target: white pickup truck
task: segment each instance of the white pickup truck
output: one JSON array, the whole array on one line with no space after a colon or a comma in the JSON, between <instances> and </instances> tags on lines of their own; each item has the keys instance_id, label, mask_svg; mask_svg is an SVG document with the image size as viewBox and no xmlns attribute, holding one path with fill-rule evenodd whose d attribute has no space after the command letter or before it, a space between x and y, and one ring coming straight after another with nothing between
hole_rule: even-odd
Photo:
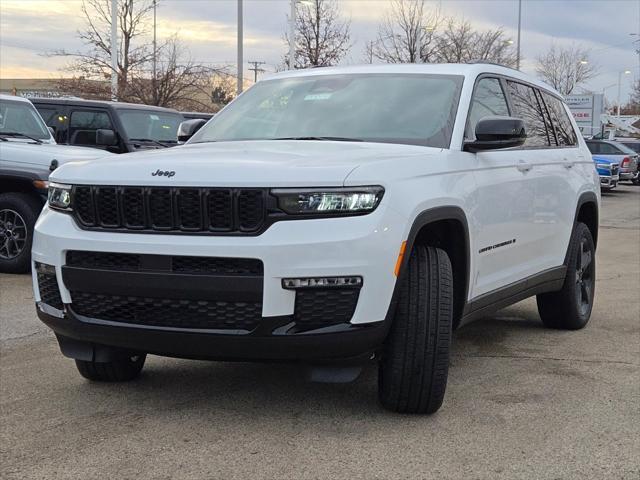
<instances>
[{"instance_id":1,"label":"white pickup truck","mask_svg":"<svg viewBox=\"0 0 640 480\"><path fill-rule=\"evenodd\" d=\"M112 154L103 151L69 146L57 145L41 117L29 100L20 97L0 95L0 273L19 273L28 271L30 267L30 253L35 222L46 200L49 173L59 165L74 160L88 160Z\"/></svg>"}]
</instances>

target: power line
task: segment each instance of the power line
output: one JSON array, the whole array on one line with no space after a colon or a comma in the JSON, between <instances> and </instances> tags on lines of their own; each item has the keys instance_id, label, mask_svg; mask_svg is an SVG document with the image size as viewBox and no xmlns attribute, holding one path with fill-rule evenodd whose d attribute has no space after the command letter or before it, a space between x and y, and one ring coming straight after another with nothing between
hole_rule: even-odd
<instances>
[{"instance_id":1,"label":"power line","mask_svg":"<svg viewBox=\"0 0 640 480\"><path fill-rule=\"evenodd\" d=\"M267 63L263 61L249 61L248 63L254 66L251 68L247 69L254 72L254 83L258 81L257 80L258 72L263 73L261 72L265 72L265 70L261 68L259 68L259 65L264 65Z\"/></svg>"}]
</instances>

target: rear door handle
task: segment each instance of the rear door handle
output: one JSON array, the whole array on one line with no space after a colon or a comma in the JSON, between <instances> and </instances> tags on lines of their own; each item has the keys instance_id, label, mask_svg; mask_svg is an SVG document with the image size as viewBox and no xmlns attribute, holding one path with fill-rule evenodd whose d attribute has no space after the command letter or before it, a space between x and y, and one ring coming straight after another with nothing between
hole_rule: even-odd
<instances>
[{"instance_id":1,"label":"rear door handle","mask_svg":"<svg viewBox=\"0 0 640 480\"><path fill-rule=\"evenodd\" d=\"M531 170L533 166L532 164L520 159L517 164L516 167L520 172L525 173Z\"/></svg>"}]
</instances>

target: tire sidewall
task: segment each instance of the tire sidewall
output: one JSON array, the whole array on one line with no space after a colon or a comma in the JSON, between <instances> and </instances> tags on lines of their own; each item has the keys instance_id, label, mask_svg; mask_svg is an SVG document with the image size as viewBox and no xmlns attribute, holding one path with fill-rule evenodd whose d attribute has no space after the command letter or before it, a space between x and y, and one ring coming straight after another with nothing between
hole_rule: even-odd
<instances>
[{"instance_id":1,"label":"tire sidewall","mask_svg":"<svg viewBox=\"0 0 640 480\"><path fill-rule=\"evenodd\" d=\"M7 209L12 210L19 214L27 225L27 240L22 251L17 257L10 259L0 259L0 272L5 273L24 273L30 270L31 249L33 241L34 228L41 206L40 202L31 195L23 193L6 193L0 195L0 210Z\"/></svg>"}]
</instances>

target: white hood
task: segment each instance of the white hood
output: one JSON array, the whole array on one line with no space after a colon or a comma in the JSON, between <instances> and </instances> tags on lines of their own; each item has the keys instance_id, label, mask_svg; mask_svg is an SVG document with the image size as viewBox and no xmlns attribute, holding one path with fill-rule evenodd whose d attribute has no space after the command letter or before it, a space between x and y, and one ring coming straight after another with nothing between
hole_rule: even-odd
<instances>
[{"instance_id":1,"label":"white hood","mask_svg":"<svg viewBox=\"0 0 640 480\"><path fill-rule=\"evenodd\" d=\"M5 166L26 164L39 166L48 168L52 160L57 160L59 165L72 161L94 159L107 156L114 156L114 154L99 149L84 147L78 147L63 145L43 143L39 144L28 142L9 140L0 142L0 164Z\"/></svg>"},{"instance_id":2,"label":"white hood","mask_svg":"<svg viewBox=\"0 0 640 480\"><path fill-rule=\"evenodd\" d=\"M74 162L58 169L51 176L51 180L72 184L195 186L245 186L249 187L324 186L341 186L348 175L363 162L421 155L440 150L406 145L320 141L251 141L190 144L168 149L120 155L98 162ZM158 171L166 175L152 175Z\"/></svg>"}]
</instances>

